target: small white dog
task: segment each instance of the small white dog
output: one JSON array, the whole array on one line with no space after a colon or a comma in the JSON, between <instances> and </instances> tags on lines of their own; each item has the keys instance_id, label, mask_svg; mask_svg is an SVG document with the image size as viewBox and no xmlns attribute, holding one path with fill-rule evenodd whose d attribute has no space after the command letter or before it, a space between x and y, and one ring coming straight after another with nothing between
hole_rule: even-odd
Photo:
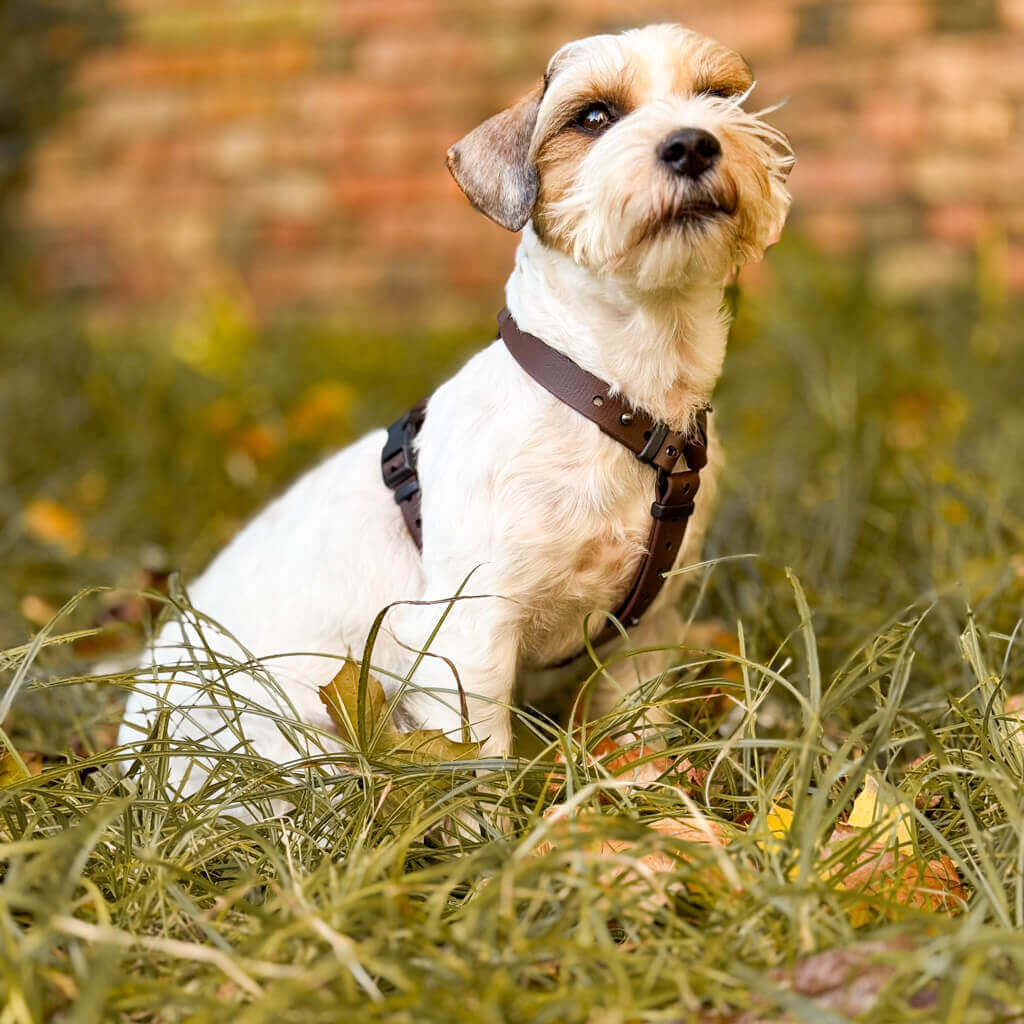
<instances>
[{"instance_id":1,"label":"small white dog","mask_svg":"<svg viewBox=\"0 0 1024 1024\"><path fill-rule=\"evenodd\" d=\"M648 535L655 471L531 379L496 340L431 395L418 445L423 531L421 555L380 475L384 431L375 431L311 471L246 527L189 589L193 607L227 631L213 636L190 621L170 622L158 637L152 680L131 695L120 737L122 743L144 738L161 709L170 709L170 733L228 747L243 739L257 752L279 764L299 755L272 721L281 709L330 730L317 690L340 668L339 657L360 655L378 611L394 603L372 653L375 669L389 693L395 692L438 623L441 606L395 602L448 599L470 578L466 593L484 595L456 602L417 667L399 712L406 721L460 736L464 705L475 737L489 754L506 754L510 744L510 707L519 693L582 646L584 616L617 607L632 581ZM760 258L782 229L790 200L784 183L794 158L785 135L742 107L754 83L746 61L725 46L676 25L661 25L569 43L553 56L543 81L518 103L479 126L449 151L449 167L473 205L508 229L523 232L505 297L516 322L675 431L687 429L711 396L727 346L722 287L736 266ZM679 577L671 578L630 638L637 647L680 642ZM698 505L676 565L695 562L708 521L721 454L712 434ZM216 708L195 690L208 644L237 667L221 681L247 710ZM654 675L667 665L650 656L644 669ZM555 677L578 679L570 666Z\"/></svg>"}]
</instances>

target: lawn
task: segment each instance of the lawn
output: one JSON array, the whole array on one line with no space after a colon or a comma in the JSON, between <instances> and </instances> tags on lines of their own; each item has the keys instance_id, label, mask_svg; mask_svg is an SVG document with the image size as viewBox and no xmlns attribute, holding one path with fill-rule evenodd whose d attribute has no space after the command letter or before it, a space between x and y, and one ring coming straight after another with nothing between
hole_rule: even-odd
<instances>
[{"instance_id":1,"label":"lawn","mask_svg":"<svg viewBox=\"0 0 1024 1024\"><path fill-rule=\"evenodd\" d=\"M642 680L626 704L583 738L537 708L520 713L517 759L444 761L390 740L387 728L351 730L349 753L270 765L241 747L221 756L207 786L187 799L166 790L167 759L184 751L158 734L137 748L109 751L131 672L92 675L96 661L139 642L181 587L168 568L193 574L253 510L303 466L411 403L490 332L491 324L444 336L362 337L327 323L255 326L237 296L215 294L175 323L112 326L68 308L32 309L12 297L0 300L0 430L8 441L0 458L0 716L7 753L0 765L0 1021L270 1021L523 1022L987 1021L1024 1019L1024 707L1024 411L1024 309L983 269L974 288L907 302L875 293L858 264L834 261L791 241L770 255L771 284L734 295L737 317L715 412L730 458L707 556L685 598L695 627L666 680ZM628 766L612 743L652 701L671 712L658 747L633 748ZM294 809L255 825L232 815L239 804L266 815L276 798ZM310 732L302 723L280 720L285 733Z\"/></svg>"}]
</instances>

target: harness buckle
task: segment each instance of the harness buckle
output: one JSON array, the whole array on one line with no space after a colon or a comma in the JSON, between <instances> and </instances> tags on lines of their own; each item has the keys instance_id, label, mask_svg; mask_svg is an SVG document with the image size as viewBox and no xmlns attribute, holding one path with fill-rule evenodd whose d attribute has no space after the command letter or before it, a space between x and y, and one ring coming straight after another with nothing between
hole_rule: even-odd
<instances>
[{"instance_id":1,"label":"harness buckle","mask_svg":"<svg viewBox=\"0 0 1024 1024\"><path fill-rule=\"evenodd\" d=\"M669 433L669 427L663 422L659 422L654 425L644 446L636 455L639 461L647 465L653 465L655 458L659 453Z\"/></svg>"},{"instance_id":2,"label":"harness buckle","mask_svg":"<svg viewBox=\"0 0 1024 1024\"><path fill-rule=\"evenodd\" d=\"M381 458L383 479L386 487L394 492L396 502L400 503L408 498L418 489L418 485L409 489L408 484L416 481L416 455L412 447L412 443L421 428L425 414L422 405L414 408L397 420L388 428L387 435Z\"/></svg>"}]
</instances>

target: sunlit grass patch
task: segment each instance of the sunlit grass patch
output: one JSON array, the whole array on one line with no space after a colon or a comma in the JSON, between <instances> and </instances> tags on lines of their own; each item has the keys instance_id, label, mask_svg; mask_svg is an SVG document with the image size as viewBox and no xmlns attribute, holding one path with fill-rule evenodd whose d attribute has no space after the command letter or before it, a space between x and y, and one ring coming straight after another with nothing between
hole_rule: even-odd
<instances>
[{"instance_id":1,"label":"sunlit grass patch","mask_svg":"<svg viewBox=\"0 0 1024 1024\"><path fill-rule=\"evenodd\" d=\"M591 740L525 712L534 750L508 760L412 758L349 738L342 751L272 765L249 751L168 739L160 729L126 748L45 757L28 776L10 764L0 791L0 853L5 867L0 918L8 959L7 1006L24 1005L34 1020L91 996L114 1011L166 1019L206 1019L237 1003L256 1019L518 1019L662 1019L668 1009L687 1020L753 1005L769 1015L794 1004L764 972L836 947L858 950L867 939L899 952L874 969L870 1019L898 1019L913 999L934 1013L967 985L972 1004L1022 1012L1010 978L1021 980L1021 788L1024 747L993 658L1007 658L1006 641L966 618L960 640L975 682L964 695L923 700L912 696L916 640L937 609L924 607L852 652L831 677L820 674L811 611L794 579L793 601L801 626L771 657L679 648L677 672L657 701L681 713L659 731L656 770L635 783L621 755L602 757ZM6 659L20 687L49 694L131 686L132 675L45 677L27 663L41 651L21 650ZM199 756L213 768L199 791L185 796L168 785L169 759ZM716 715L694 717L677 700L697 677L730 694ZM591 732L626 740L641 692ZM854 699L865 709L856 727L837 737L829 722ZM282 721L280 728L309 733L303 723Z\"/></svg>"}]
</instances>

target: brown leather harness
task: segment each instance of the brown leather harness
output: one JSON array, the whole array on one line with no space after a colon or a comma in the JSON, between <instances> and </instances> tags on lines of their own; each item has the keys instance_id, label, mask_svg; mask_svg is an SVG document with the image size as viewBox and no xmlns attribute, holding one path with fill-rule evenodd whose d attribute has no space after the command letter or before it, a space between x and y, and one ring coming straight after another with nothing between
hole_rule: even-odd
<instances>
[{"instance_id":1,"label":"brown leather harness","mask_svg":"<svg viewBox=\"0 0 1024 1024\"><path fill-rule=\"evenodd\" d=\"M611 391L611 387L535 336L520 329L506 308L498 315L499 335L520 367L551 394L597 425L600 430L633 452L639 461L656 469L655 499L651 507L651 526L645 551L627 596L614 615L625 626L636 626L661 589L665 572L672 568L681 547L699 486L699 474L707 462L707 406L698 412L692 433L673 431L641 410L634 409ZM392 491L414 542L422 551L421 499L414 442L425 420L426 398L390 427L382 454L382 472L385 485ZM619 634L612 622L608 620L592 640L594 647ZM681 458L686 469L676 471Z\"/></svg>"}]
</instances>

